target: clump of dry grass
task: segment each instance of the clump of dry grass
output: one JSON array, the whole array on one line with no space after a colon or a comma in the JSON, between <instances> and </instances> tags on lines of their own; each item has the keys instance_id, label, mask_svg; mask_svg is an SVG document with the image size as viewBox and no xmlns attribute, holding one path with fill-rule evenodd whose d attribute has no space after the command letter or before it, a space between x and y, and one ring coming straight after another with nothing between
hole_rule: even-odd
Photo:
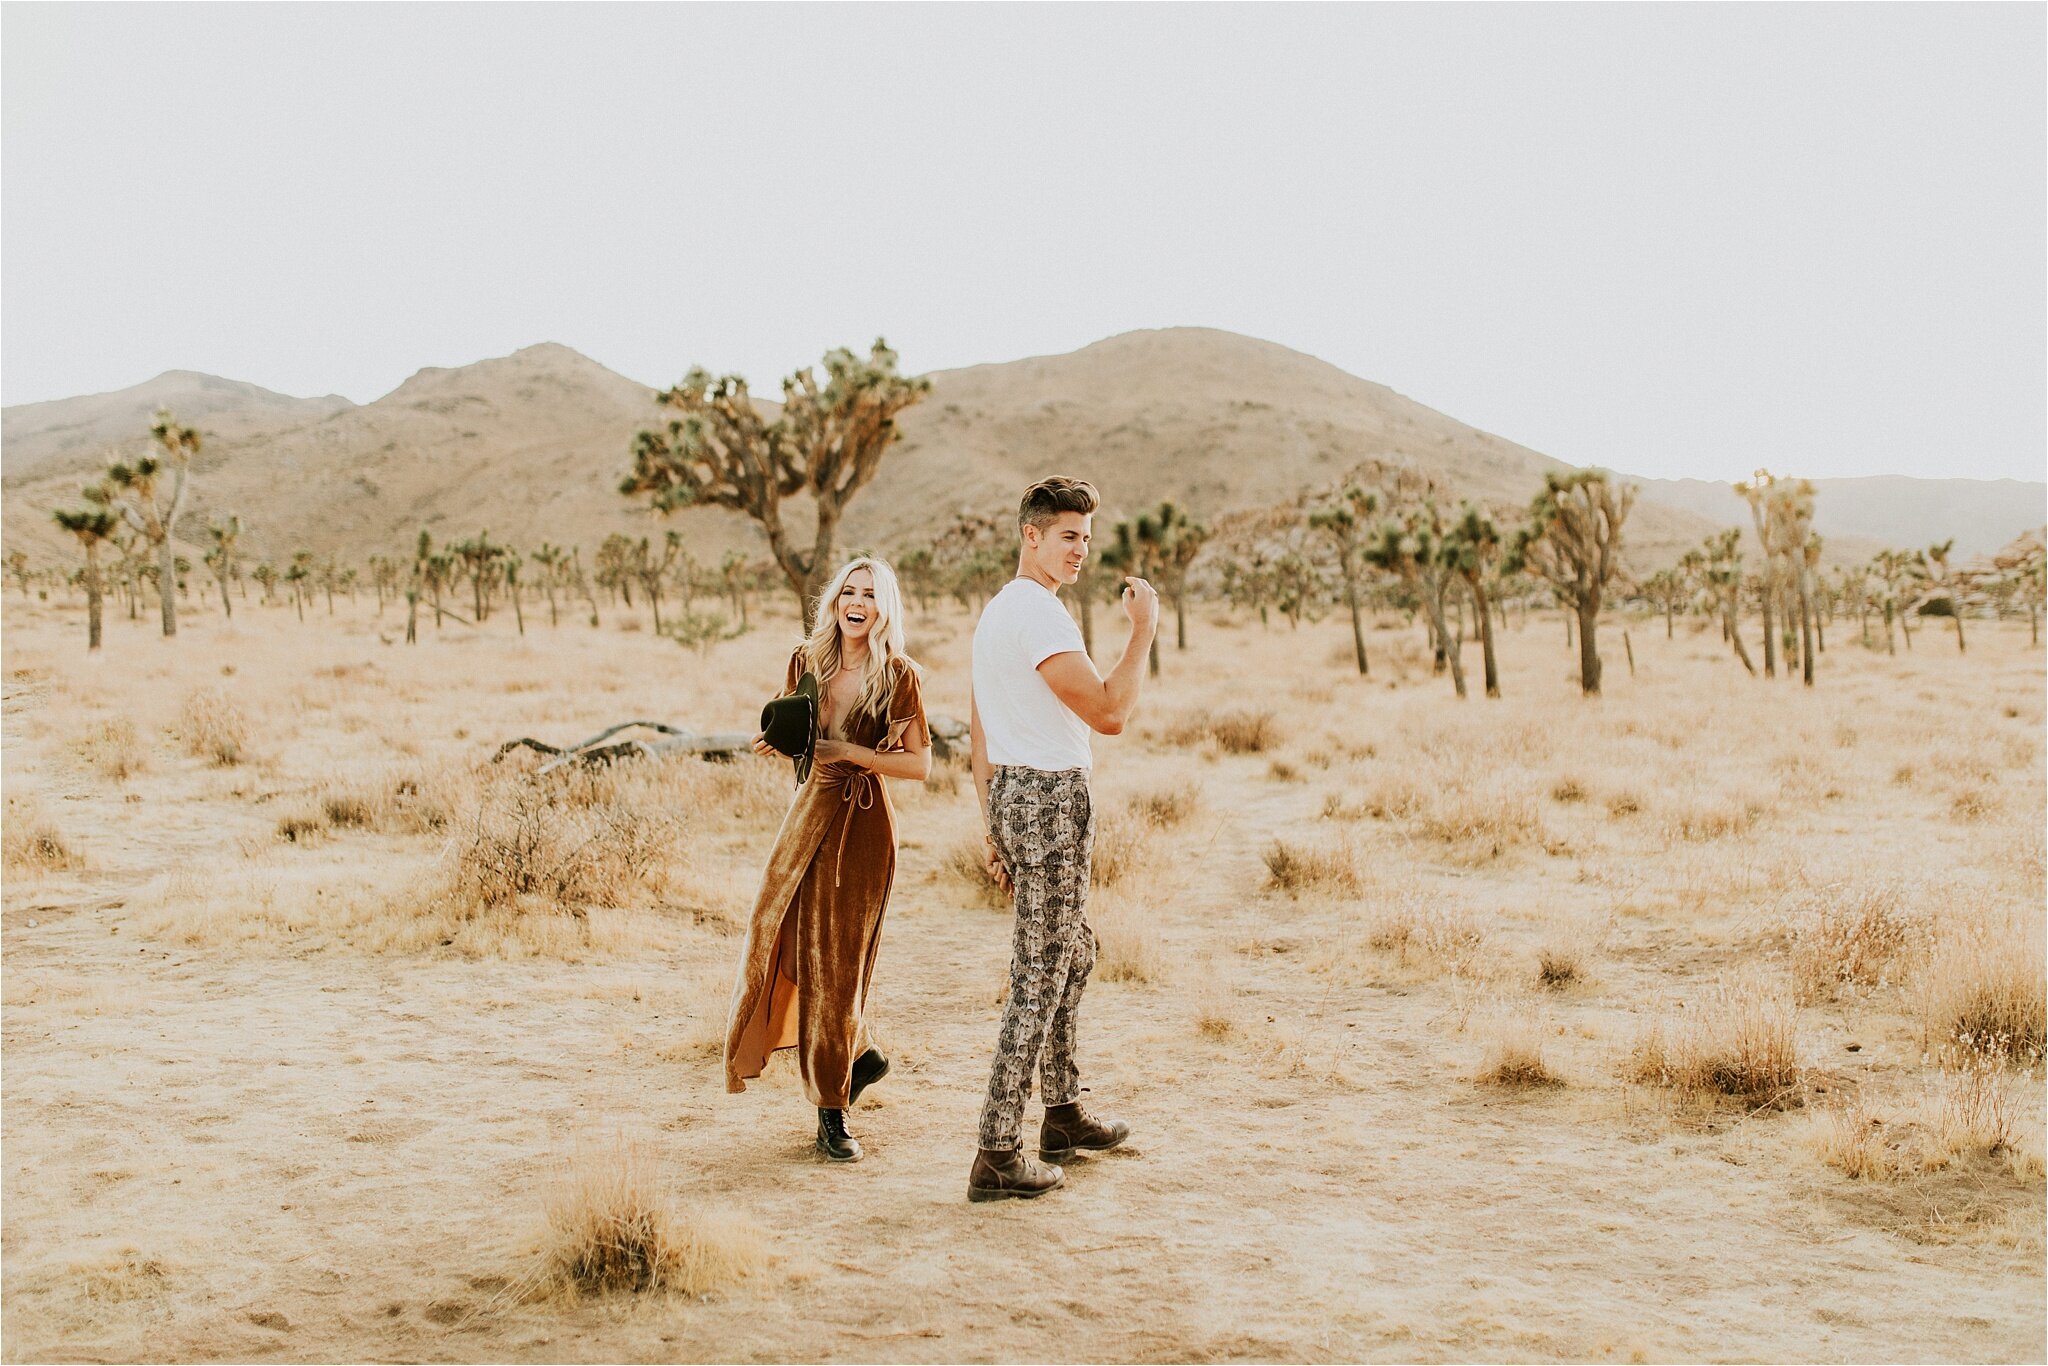
<instances>
[{"instance_id":1,"label":"clump of dry grass","mask_svg":"<svg viewBox=\"0 0 2048 1366\"><path fill-rule=\"evenodd\" d=\"M968 833L952 844L942 860L942 866L971 889L977 902L990 909L1009 909L1013 899L988 872L986 847L980 833Z\"/></svg>"},{"instance_id":2,"label":"clump of dry grass","mask_svg":"<svg viewBox=\"0 0 2048 1366\"><path fill-rule=\"evenodd\" d=\"M1427 838L1458 846L1480 857L1494 857L1515 846L1541 841L1545 834L1542 819L1533 801L1499 780L1475 788L1440 793L1422 812L1415 828Z\"/></svg>"},{"instance_id":3,"label":"clump of dry grass","mask_svg":"<svg viewBox=\"0 0 2048 1366\"><path fill-rule=\"evenodd\" d=\"M732 1213L677 1209L668 1199L651 1148L621 1135L604 1145L587 1147L577 1154L543 1199L545 1230L540 1267L527 1279L528 1297L661 1293L703 1295L764 1271L774 1260L768 1237L753 1221Z\"/></svg>"},{"instance_id":4,"label":"clump of dry grass","mask_svg":"<svg viewBox=\"0 0 2048 1366\"><path fill-rule=\"evenodd\" d=\"M218 767L229 767L242 763L248 757L249 727L246 718L221 689L198 689L185 698L176 728L188 754Z\"/></svg>"},{"instance_id":5,"label":"clump of dry grass","mask_svg":"<svg viewBox=\"0 0 2048 1366\"><path fill-rule=\"evenodd\" d=\"M1368 903L1362 914L1360 936L1350 944L1339 946L1312 959L1311 970L1334 974L1347 981L1367 983L1379 980L1385 957L1412 978L1425 979L1446 975L1456 978L1475 978L1486 938L1472 917L1461 908L1430 905L1413 896Z\"/></svg>"},{"instance_id":6,"label":"clump of dry grass","mask_svg":"<svg viewBox=\"0 0 2048 1366\"><path fill-rule=\"evenodd\" d=\"M294 803L279 818L275 827L277 838L288 843L303 845L319 843L325 838L328 826L327 817L315 802Z\"/></svg>"},{"instance_id":7,"label":"clump of dry grass","mask_svg":"<svg viewBox=\"0 0 2048 1366\"><path fill-rule=\"evenodd\" d=\"M10 873L38 873L74 870L84 866L84 859L66 840L57 826L45 816L37 803L28 798L10 797L6 801L4 829L0 829L0 864Z\"/></svg>"},{"instance_id":8,"label":"clump of dry grass","mask_svg":"<svg viewBox=\"0 0 2048 1366\"><path fill-rule=\"evenodd\" d=\"M2006 1077L2009 1053L2003 1041L1964 1038L1942 1050L1942 1082L1939 1094L1937 1130L1943 1154L1951 1156L1997 1155L2008 1150L2015 1134L2017 1102Z\"/></svg>"},{"instance_id":9,"label":"clump of dry grass","mask_svg":"<svg viewBox=\"0 0 2048 1366\"><path fill-rule=\"evenodd\" d=\"M1562 928L1548 934L1537 947L1537 984L1548 990L1561 991L1584 982L1586 978L1590 947L1584 935L1574 929Z\"/></svg>"},{"instance_id":10,"label":"clump of dry grass","mask_svg":"<svg viewBox=\"0 0 2048 1366\"><path fill-rule=\"evenodd\" d=\"M133 722L127 718L117 716L102 721L91 727L73 744L74 752L95 772L109 781L120 782L149 768L149 755Z\"/></svg>"},{"instance_id":11,"label":"clump of dry grass","mask_svg":"<svg viewBox=\"0 0 2048 1366\"><path fill-rule=\"evenodd\" d=\"M1950 814L1959 821L1969 822L1983 819L1996 809L1996 799L1992 794L1975 787L1965 787L1953 796L1950 807Z\"/></svg>"},{"instance_id":12,"label":"clump of dry grass","mask_svg":"<svg viewBox=\"0 0 2048 1366\"><path fill-rule=\"evenodd\" d=\"M1132 796L1127 807L1137 817L1156 829L1170 829L1183 823L1198 809L1200 801L1199 789L1187 787L1168 787Z\"/></svg>"},{"instance_id":13,"label":"clump of dry grass","mask_svg":"<svg viewBox=\"0 0 2048 1366\"><path fill-rule=\"evenodd\" d=\"M1156 917L1144 907L1120 896L1092 896L1087 911L1087 919L1096 936L1097 958L1093 976L1098 980L1154 984L1167 977L1167 955Z\"/></svg>"},{"instance_id":14,"label":"clump of dry grass","mask_svg":"<svg viewBox=\"0 0 2048 1366\"><path fill-rule=\"evenodd\" d=\"M1742 834L1750 829L1763 812L1756 804L1726 798L1685 801L1663 809L1658 822L1659 830L1667 840L1674 842L1707 842Z\"/></svg>"},{"instance_id":15,"label":"clump of dry grass","mask_svg":"<svg viewBox=\"0 0 2048 1366\"><path fill-rule=\"evenodd\" d=\"M1355 895L1362 891L1363 883L1350 845L1342 842L1331 847L1317 847L1276 838L1262 855L1268 872L1266 887L1296 896L1308 893Z\"/></svg>"},{"instance_id":16,"label":"clump of dry grass","mask_svg":"<svg viewBox=\"0 0 2048 1366\"><path fill-rule=\"evenodd\" d=\"M1611 794L1606 803L1606 810L1612 819L1623 819L1639 814L1644 808L1644 801L1638 793L1629 789L1622 789Z\"/></svg>"},{"instance_id":17,"label":"clump of dry grass","mask_svg":"<svg viewBox=\"0 0 2048 1366\"><path fill-rule=\"evenodd\" d=\"M1585 801L1588 795L1588 790L1585 784L1575 776L1568 775L1557 780L1550 789L1551 799L1562 804L1573 804Z\"/></svg>"},{"instance_id":18,"label":"clump of dry grass","mask_svg":"<svg viewBox=\"0 0 2048 1366\"><path fill-rule=\"evenodd\" d=\"M1097 818L1090 864L1091 886L1114 886L1149 862L1151 826L1131 811L1107 813Z\"/></svg>"},{"instance_id":19,"label":"clump of dry grass","mask_svg":"<svg viewBox=\"0 0 2048 1366\"><path fill-rule=\"evenodd\" d=\"M1654 1022L1639 1034L1629 1054L1627 1069L1632 1081L1669 1087L1683 1099L1721 1096L1760 1108L1794 1108L1803 1102L1794 1013L1789 999L1756 983L1714 989L1679 1020Z\"/></svg>"},{"instance_id":20,"label":"clump of dry grass","mask_svg":"<svg viewBox=\"0 0 2048 1366\"><path fill-rule=\"evenodd\" d=\"M1905 910L1903 889L1895 882L1834 884L1813 892L1793 928L1791 966L1795 1000L1804 1005L1833 999L1842 986L1875 988L1897 983L1914 934L1914 923Z\"/></svg>"},{"instance_id":21,"label":"clump of dry grass","mask_svg":"<svg viewBox=\"0 0 2048 1366\"><path fill-rule=\"evenodd\" d=\"M1986 915L1940 925L1917 983L1925 1039L1932 1050L1959 1043L1982 1050L1993 1049L2028 1064L2041 1057L2048 1039L2048 986L2044 986L2043 926L2038 916Z\"/></svg>"},{"instance_id":22,"label":"clump of dry grass","mask_svg":"<svg viewBox=\"0 0 2048 1366\"><path fill-rule=\"evenodd\" d=\"M550 909L621 905L635 888L651 886L663 869L663 857L681 838L681 819L658 806L634 804L614 798L568 799L573 789L518 777L488 789L453 843L448 886L456 905L474 910L543 902Z\"/></svg>"},{"instance_id":23,"label":"clump of dry grass","mask_svg":"<svg viewBox=\"0 0 2048 1366\"><path fill-rule=\"evenodd\" d=\"M1807 1139L1823 1163L1854 1179L1883 1183L1898 1180L1917 1164L1907 1146L1910 1131L1888 1122L1860 1099L1848 1105L1816 1110L1811 1117Z\"/></svg>"},{"instance_id":24,"label":"clump of dry grass","mask_svg":"<svg viewBox=\"0 0 2048 1366\"><path fill-rule=\"evenodd\" d=\"M1192 748L1212 739L1222 752L1237 755L1262 753L1278 745L1282 738L1274 714L1269 710L1235 709L1219 713L1196 712L1185 715L1166 727L1163 737L1168 744L1180 748Z\"/></svg>"},{"instance_id":25,"label":"clump of dry grass","mask_svg":"<svg viewBox=\"0 0 2048 1366\"><path fill-rule=\"evenodd\" d=\"M1479 1084L1513 1088L1556 1088L1566 1084L1548 1065L1544 1056L1544 1040L1549 1031L1549 1022L1540 1015L1526 1015L1514 1018L1497 1017L1486 1020L1480 1029L1486 1043L1483 1058L1474 1080Z\"/></svg>"}]
</instances>

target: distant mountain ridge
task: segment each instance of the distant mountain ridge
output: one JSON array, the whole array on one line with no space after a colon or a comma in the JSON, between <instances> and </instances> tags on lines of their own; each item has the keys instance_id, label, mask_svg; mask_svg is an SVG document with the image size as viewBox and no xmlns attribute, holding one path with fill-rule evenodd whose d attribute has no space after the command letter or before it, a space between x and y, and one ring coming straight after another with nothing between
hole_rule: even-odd
<instances>
[{"instance_id":1,"label":"distant mountain ridge","mask_svg":"<svg viewBox=\"0 0 2048 1366\"><path fill-rule=\"evenodd\" d=\"M174 371L129 390L5 409L5 539L38 557L75 554L48 520L113 448L143 449L149 414L164 403L206 439L183 534L196 541L209 516L240 514L250 555L277 559L301 548L360 559L408 547L423 526L440 541L484 531L524 549L546 541L593 550L606 534L681 530L701 560L733 548L760 551L759 535L736 513L700 508L663 521L617 493L635 432L662 420L653 391L562 345L545 343L461 367L423 369L372 403L293 398L227 379ZM1285 346L1207 328L1178 328L1121 334L1069 353L932 373L933 393L901 417L902 439L876 485L852 503L840 545L885 548L942 528L957 512L1007 509L1028 481L1056 471L1093 479L1113 516L1171 497L1204 518L1289 500L1372 458L1408 462L1436 476L1456 495L1510 510L1525 506L1546 472L1571 467ZM1712 509L1726 486L1646 479L1627 537L1630 561L1645 569L1668 561L1732 518ZM2010 540L1971 524L1948 531L1963 542ZM800 499L787 512L793 535L809 533ZM1868 553L1847 531L1836 553Z\"/></svg>"}]
</instances>

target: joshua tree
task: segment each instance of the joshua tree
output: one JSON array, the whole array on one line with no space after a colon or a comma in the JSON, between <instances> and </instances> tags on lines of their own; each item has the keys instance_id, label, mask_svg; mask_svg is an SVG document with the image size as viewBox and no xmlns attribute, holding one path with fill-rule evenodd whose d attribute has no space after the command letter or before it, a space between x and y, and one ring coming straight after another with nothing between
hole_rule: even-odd
<instances>
[{"instance_id":1,"label":"joshua tree","mask_svg":"<svg viewBox=\"0 0 2048 1366\"><path fill-rule=\"evenodd\" d=\"M642 538L634 548L631 564L632 575L639 581L651 606L654 632L661 633L660 602L663 585L682 550L682 538L678 532L671 530L666 532L661 555L656 558L647 538Z\"/></svg>"},{"instance_id":2,"label":"joshua tree","mask_svg":"<svg viewBox=\"0 0 2048 1366\"><path fill-rule=\"evenodd\" d=\"M1363 552L1368 563L1397 576L1417 592L1426 611L1441 656L1449 666L1457 697L1467 697L1459 640L1449 630L1446 611L1450 587L1459 576L1445 545L1450 528L1431 496L1402 506L1394 517L1382 524L1377 537Z\"/></svg>"},{"instance_id":3,"label":"joshua tree","mask_svg":"<svg viewBox=\"0 0 2048 1366\"><path fill-rule=\"evenodd\" d=\"M895 568L903 588L916 603L921 614L929 613L929 601L937 590L937 562L931 546L919 546L899 552L895 561ZM1084 636L1089 633L1084 628Z\"/></svg>"},{"instance_id":4,"label":"joshua tree","mask_svg":"<svg viewBox=\"0 0 2048 1366\"><path fill-rule=\"evenodd\" d=\"M54 511L53 519L60 528L77 538L85 555L84 582L88 606L89 651L99 649L102 643L103 593L98 554L100 545L112 537L119 520L111 505L105 485L91 485L82 490L83 505L73 508L60 508Z\"/></svg>"},{"instance_id":5,"label":"joshua tree","mask_svg":"<svg viewBox=\"0 0 2048 1366\"><path fill-rule=\"evenodd\" d=\"M191 461L202 445L197 430L179 425L168 410L158 409L150 431L158 449L131 462L117 460L108 468L106 480L111 506L156 552L162 632L165 636L176 636L176 576L172 538L184 505Z\"/></svg>"},{"instance_id":6,"label":"joshua tree","mask_svg":"<svg viewBox=\"0 0 2048 1366\"><path fill-rule=\"evenodd\" d=\"M721 561L719 572L720 585L731 603L741 631L748 629L748 592L751 569L744 554L737 550L728 550Z\"/></svg>"},{"instance_id":7,"label":"joshua tree","mask_svg":"<svg viewBox=\"0 0 2048 1366\"><path fill-rule=\"evenodd\" d=\"M611 533L600 545L595 558L595 582L614 596L623 596L624 604L629 610L633 605L631 594L635 551L635 542L621 533Z\"/></svg>"},{"instance_id":8,"label":"joshua tree","mask_svg":"<svg viewBox=\"0 0 2048 1366\"><path fill-rule=\"evenodd\" d=\"M1514 534L1506 559L1506 569L1532 569L1578 617L1581 689L1587 696L1600 693L1601 667L1594 631L1606 588L1617 571L1622 528L1637 493L1634 485L1617 487L1605 471L1589 469L1545 476L1545 487L1531 503L1528 522Z\"/></svg>"},{"instance_id":9,"label":"joshua tree","mask_svg":"<svg viewBox=\"0 0 2048 1366\"><path fill-rule=\"evenodd\" d=\"M1173 605L1176 618L1176 649L1184 651L1187 647L1185 600L1189 571L1210 536L1209 528L1192 520L1170 501L1165 501L1152 513L1138 518L1139 535L1150 535L1156 546L1153 562L1159 576L1159 585Z\"/></svg>"},{"instance_id":10,"label":"joshua tree","mask_svg":"<svg viewBox=\"0 0 2048 1366\"><path fill-rule=\"evenodd\" d=\"M1952 539L1929 546L1925 553L1926 561L1934 567L1931 576L1933 587L1945 594L1949 612L1954 623L1959 653L1966 651L1963 622L1962 584L1950 568L1950 557L1955 543Z\"/></svg>"},{"instance_id":11,"label":"joshua tree","mask_svg":"<svg viewBox=\"0 0 2048 1366\"><path fill-rule=\"evenodd\" d=\"M2048 552L2039 540L2024 542L2014 550L2002 554L1993 561L2008 591L2024 600L2030 624L2030 644L2040 644L2040 623L2044 589L2048 589Z\"/></svg>"},{"instance_id":12,"label":"joshua tree","mask_svg":"<svg viewBox=\"0 0 2048 1366\"><path fill-rule=\"evenodd\" d=\"M1730 528L1706 539L1703 550L1689 552L1683 561L1704 586L1717 607L1724 636L1749 674L1755 676L1757 671L1740 633L1738 619L1743 580L1742 554L1739 529Z\"/></svg>"},{"instance_id":13,"label":"joshua tree","mask_svg":"<svg viewBox=\"0 0 2048 1366\"><path fill-rule=\"evenodd\" d=\"M1926 578L1924 560L1912 553L1899 550L1886 550L1878 553L1871 562L1872 572L1883 588L1882 608L1886 630L1888 654L1896 654L1893 630L1895 617L1910 652L1912 643L1908 607L1917 590L1917 585Z\"/></svg>"},{"instance_id":14,"label":"joshua tree","mask_svg":"<svg viewBox=\"0 0 2048 1366\"><path fill-rule=\"evenodd\" d=\"M507 549L503 555L501 567L508 595L513 605L518 634L524 636L523 606L521 602L519 575L523 557Z\"/></svg>"},{"instance_id":15,"label":"joshua tree","mask_svg":"<svg viewBox=\"0 0 2048 1366\"><path fill-rule=\"evenodd\" d=\"M475 619L479 624L488 618L490 600L496 584L503 575L505 563L512 552L507 546L489 541L488 531L481 531L476 538L457 543L447 548L472 582Z\"/></svg>"},{"instance_id":16,"label":"joshua tree","mask_svg":"<svg viewBox=\"0 0 2048 1366\"><path fill-rule=\"evenodd\" d=\"M1309 526L1324 538L1334 555L1350 620L1356 667L1362 677L1370 676L1361 613L1361 583L1366 565L1364 554L1372 520L1379 508L1378 496L1354 484L1344 488L1331 502L1310 512Z\"/></svg>"},{"instance_id":17,"label":"joshua tree","mask_svg":"<svg viewBox=\"0 0 2048 1366\"><path fill-rule=\"evenodd\" d=\"M203 559L214 575L219 586L225 617L232 619L232 604L228 589L230 579L239 577L237 543L242 530L238 515L231 514L224 520L215 519L208 526L209 545Z\"/></svg>"},{"instance_id":18,"label":"joshua tree","mask_svg":"<svg viewBox=\"0 0 2048 1366\"><path fill-rule=\"evenodd\" d=\"M314 557L310 551L301 550L294 552L290 564L282 576L290 586L299 621L303 621L304 602L309 592L307 585L314 573Z\"/></svg>"},{"instance_id":19,"label":"joshua tree","mask_svg":"<svg viewBox=\"0 0 2048 1366\"><path fill-rule=\"evenodd\" d=\"M1468 502L1463 506L1459 520L1450 527L1443 540L1440 552L1447 566L1463 580L1472 596L1483 655L1485 692L1488 697L1500 697L1490 603L1486 590L1486 581L1493 575L1501 556L1501 538L1492 520Z\"/></svg>"},{"instance_id":20,"label":"joshua tree","mask_svg":"<svg viewBox=\"0 0 2048 1366\"><path fill-rule=\"evenodd\" d=\"M1694 590L1692 576L1682 558L1679 566L1657 571L1642 583L1643 594L1666 616L1667 640L1673 639L1675 611L1690 602Z\"/></svg>"},{"instance_id":21,"label":"joshua tree","mask_svg":"<svg viewBox=\"0 0 2048 1366\"><path fill-rule=\"evenodd\" d=\"M1143 514L1138 518L1119 521L1114 525L1109 543L1098 556L1103 569L1113 577L1134 576L1150 580L1158 577L1161 542L1157 523ZM1148 668L1151 676L1156 677L1160 674L1159 644L1155 633L1148 656Z\"/></svg>"},{"instance_id":22,"label":"joshua tree","mask_svg":"<svg viewBox=\"0 0 2048 1366\"><path fill-rule=\"evenodd\" d=\"M752 403L746 380L736 375L715 377L694 367L679 385L658 395L658 403L681 414L660 431L641 431L633 444L633 471L620 485L627 496L646 496L660 513L698 504L731 507L762 525L772 556L798 597L804 630L811 627L817 596L833 567L838 531L848 503L874 476L897 433L896 415L931 391L928 379L899 375L896 355L878 338L865 359L842 347L824 357L827 382L821 389L808 366L784 381L782 409L771 422ZM817 517L809 553L798 551L782 521L781 501L800 493L810 494Z\"/></svg>"},{"instance_id":23,"label":"joshua tree","mask_svg":"<svg viewBox=\"0 0 2048 1366\"><path fill-rule=\"evenodd\" d=\"M551 627L558 627L558 612L556 592L567 558L562 549L544 541L530 556L533 563L541 568L539 578L549 605Z\"/></svg>"},{"instance_id":24,"label":"joshua tree","mask_svg":"<svg viewBox=\"0 0 2048 1366\"><path fill-rule=\"evenodd\" d=\"M1013 544L1014 531L996 517L963 512L935 541L933 551L941 579L948 591L964 607L977 607L995 593L1013 576L1016 560Z\"/></svg>"}]
</instances>

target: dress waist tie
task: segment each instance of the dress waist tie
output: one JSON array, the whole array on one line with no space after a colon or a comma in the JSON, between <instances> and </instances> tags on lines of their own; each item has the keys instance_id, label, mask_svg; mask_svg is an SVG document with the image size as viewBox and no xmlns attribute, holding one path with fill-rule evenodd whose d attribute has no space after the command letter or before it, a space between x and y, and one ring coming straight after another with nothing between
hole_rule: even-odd
<instances>
[{"instance_id":1,"label":"dress waist tie","mask_svg":"<svg viewBox=\"0 0 2048 1366\"><path fill-rule=\"evenodd\" d=\"M874 804L879 786L877 776L865 768L856 768L853 772L836 780L842 801L850 804L857 810L871 809ZM853 814L850 810L845 815L834 867L834 888L839 889L846 846L853 821Z\"/></svg>"}]
</instances>

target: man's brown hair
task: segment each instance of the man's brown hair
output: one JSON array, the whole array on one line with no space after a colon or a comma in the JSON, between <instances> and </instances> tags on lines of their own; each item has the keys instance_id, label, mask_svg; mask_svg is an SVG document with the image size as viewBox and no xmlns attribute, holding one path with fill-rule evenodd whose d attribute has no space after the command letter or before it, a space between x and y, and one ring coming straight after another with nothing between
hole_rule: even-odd
<instances>
[{"instance_id":1,"label":"man's brown hair","mask_svg":"<svg viewBox=\"0 0 2048 1366\"><path fill-rule=\"evenodd\" d=\"M1045 530L1064 512L1091 514L1098 509L1100 501L1095 487L1086 481L1058 476L1042 480L1030 487L1023 496L1019 511L1019 528L1029 525Z\"/></svg>"}]
</instances>

